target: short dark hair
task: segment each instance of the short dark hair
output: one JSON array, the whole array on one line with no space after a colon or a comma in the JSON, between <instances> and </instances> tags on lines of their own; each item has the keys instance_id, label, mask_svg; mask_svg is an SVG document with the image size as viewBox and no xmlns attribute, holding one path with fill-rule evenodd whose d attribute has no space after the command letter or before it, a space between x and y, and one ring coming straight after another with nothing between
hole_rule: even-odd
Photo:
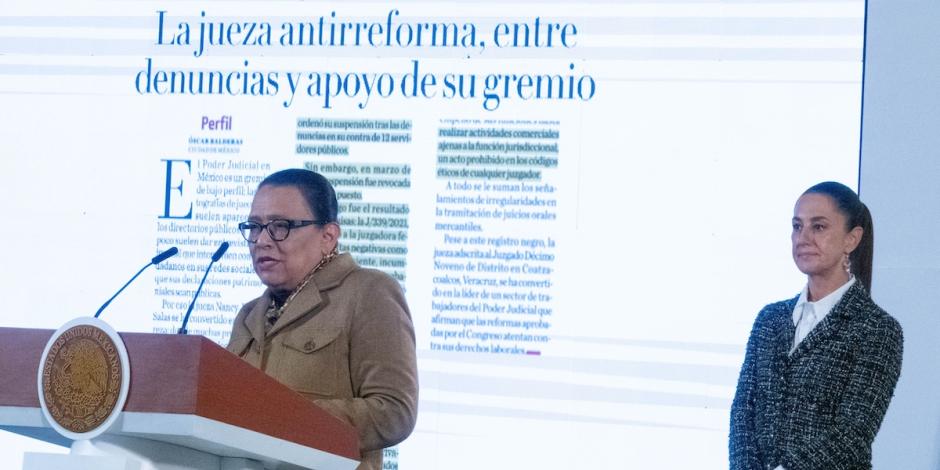
<instances>
[{"instance_id":1,"label":"short dark hair","mask_svg":"<svg viewBox=\"0 0 940 470\"><path fill-rule=\"evenodd\" d=\"M828 196L834 201L837 208L847 219L846 229L850 230L860 226L863 230L862 238L854 251L848 255L851 263L851 270L869 292L871 290L874 238L872 217L869 210L852 189L838 182L827 181L815 185L806 190L803 194L822 194Z\"/></svg>"},{"instance_id":2,"label":"short dark hair","mask_svg":"<svg viewBox=\"0 0 940 470\"><path fill-rule=\"evenodd\" d=\"M318 223L324 224L338 221L338 204L335 191L330 182L322 175L316 172L304 169L287 169L270 174L259 183L258 189L265 186L287 186L296 187L301 193Z\"/></svg>"}]
</instances>

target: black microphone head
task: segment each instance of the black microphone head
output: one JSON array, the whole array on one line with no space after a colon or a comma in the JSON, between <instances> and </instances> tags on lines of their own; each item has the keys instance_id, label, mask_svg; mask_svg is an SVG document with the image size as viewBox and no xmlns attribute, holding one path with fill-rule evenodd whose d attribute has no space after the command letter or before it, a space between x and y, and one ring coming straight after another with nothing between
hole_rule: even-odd
<instances>
[{"instance_id":1,"label":"black microphone head","mask_svg":"<svg viewBox=\"0 0 940 470\"><path fill-rule=\"evenodd\" d=\"M152 259L151 263L156 265L173 256L177 254L179 250L177 247L173 247L159 254Z\"/></svg>"},{"instance_id":2,"label":"black microphone head","mask_svg":"<svg viewBox=\"0 0 940 470\"><path fill-rule=\"evenodd\" d=\"M216 251L211 258L212 262L216 262L220 260L229 247L229 242L223 242Z\"/></svg>"}]
</instances>

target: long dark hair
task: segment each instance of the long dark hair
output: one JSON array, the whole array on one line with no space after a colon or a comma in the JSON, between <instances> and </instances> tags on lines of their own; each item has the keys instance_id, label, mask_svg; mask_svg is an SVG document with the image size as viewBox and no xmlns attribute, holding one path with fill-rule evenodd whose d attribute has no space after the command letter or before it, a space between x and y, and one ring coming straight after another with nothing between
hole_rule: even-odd
<instances>
[{"instance_id":1,"label":"long dark hair","mask_svg":"<svg viewBox=\"0 0 940 470\"><path fill-rule=\"evenodd\" d=\"M334 188L324 176L316 172L304 169L286 169L271 174L260 182L258 188L265 186L289 186L296 187L301 193L319 224L325 224L338 221L338 203Z\"/></svg>"},{"instance_id":2,"label":"long dark hair","mask_svg":"<svg viewBox=\"0 0 940 470\"><path fill-rule=\"evenodd\" d=\"M863 231L862 237L857 247L849 255L851 266L851 271L862 283L866 290L871 291L874 237L872 217L869 210L852 189L840 183L828 181L813 185L802 194L822 194L830 197L835 203L838 209L847 219L846 230L850 231L856 227L861 227Z\"/></svg>"}]
</instances>

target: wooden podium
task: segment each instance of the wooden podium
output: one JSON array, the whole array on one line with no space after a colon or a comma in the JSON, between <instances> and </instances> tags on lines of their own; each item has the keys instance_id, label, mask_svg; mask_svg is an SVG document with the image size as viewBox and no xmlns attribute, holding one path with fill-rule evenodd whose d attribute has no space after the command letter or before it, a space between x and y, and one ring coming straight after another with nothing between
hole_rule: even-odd
<instances>
[{"instance_id":1,"label":"wooden podium","mask_svg":"<svg viewBox=\"0 0 940 470\"><path fill-rule=\"evenodd\" d=\"M86 468L131 470L202 469L355 469L360 458L358 436L352 427L206 338L198 336L133 333L120 333L127 350L131 371L130 388L124 409L107 433L90 441L72 441L53 430L41 412L37 384L37 376L44 347L54 330L0 328L0 429L72 448L70 454L25 454L23 468L84 468L81 463L70 466L66 461L80 462L86 456L89 463L95 455L101 458Z\"/></svg>"}]
</instances>

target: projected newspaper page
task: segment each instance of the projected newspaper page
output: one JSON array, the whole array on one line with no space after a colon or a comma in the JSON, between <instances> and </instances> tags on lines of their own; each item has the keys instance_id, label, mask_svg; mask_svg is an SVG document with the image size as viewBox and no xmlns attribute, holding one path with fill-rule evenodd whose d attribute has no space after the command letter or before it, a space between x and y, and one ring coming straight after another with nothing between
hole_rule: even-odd
<instances>
[{"instance_id":1,"label":"projected newspaper page","mask_svg":"<svg viewBox=\"0 0 940 470\"><path fill-rule=\"evenodd\" d=\"M8 248L0 285L8 304L0 320L4 326L51 328L94 311L153 255L176 245L181 253L144 273L101 316L119 331L175 333L212 254L223 240L233 246L208 276L187 328L225 345L237 309L263 291L236 225L246 218L258 181L281 168L308 168L329 177L340 199L341 250L350 252L360 265L385 271L402 283L416 329L420 380L419 424L406 442L386 451L386 468L725 468L728 412L749 329L760 306L798 293L805 281L790 260L789 220L799 192L821 180L839 180L854 187L858 170L863 2L661 2L542 3L13 2L0 13L1 196L9 225L0 236ZM53 447L3 432L3 459L19 462L23 451Z\"/></svg>"}]
</instances>

